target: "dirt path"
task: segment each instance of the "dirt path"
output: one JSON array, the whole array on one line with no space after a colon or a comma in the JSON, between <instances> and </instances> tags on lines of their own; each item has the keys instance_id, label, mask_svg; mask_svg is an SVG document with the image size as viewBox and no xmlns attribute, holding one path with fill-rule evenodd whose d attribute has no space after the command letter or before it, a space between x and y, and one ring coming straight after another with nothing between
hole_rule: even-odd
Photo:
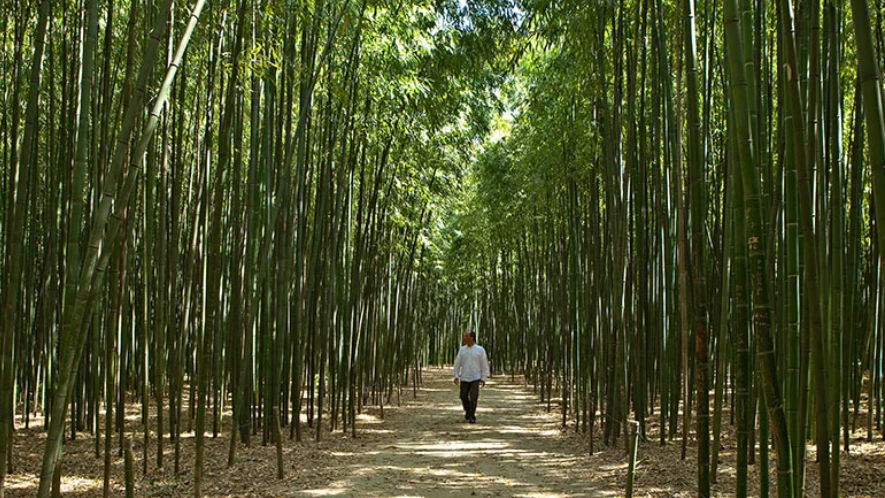
<instances>
[{"instance_id":1,"label":"dirt path","mask_svg":"<svg viewBox=\"0 0 885 498\"><path fill-rule=\"evenodd\" d=\"M612 492L602 492L597 484L583 484L578 477L588 469L580 469L580 457L564 442L555 415L546 414L529 390L504 378L495 378L481 390L476 425L464 423L456 386L452 382L449 370L425 370L423 387L416 400L410 400L401 407L386 410L385 419L369 430L378 435L352 453L334 454L328 463L337 469L328 484L296 492L300 496L500 496L545 497L611 496Z\"/></svg>"},{"instance_id":2,"label":"dirt path","mask_svg":"<svg viewBox=\"0 0 885 498\"><path fill-rule=\"evenodd\" d=\"M303 426L303 443L286 440L283 446L285 479L277 480L275 445L260 445L260 435L255 437L251 447L238 445L236 464L227 467L229 432L225 426L219 438L206 438L205 493L206 498L361 497L413 497L486 496L551 498L623 496L623 454L587 457L585 445L572 434L562 434L557 413L548 414L529 388L503 377L495 377L481 390L476 425L464 422L456 385L452 384L451 369L427 369L423 375L423 385L414 399L411 390L403 393L402 406L385 407L383 420L377 407L369 407L358 418L359 437L354 439L338 430L330 433L326 420L322 426L323 436L319 445L313 441L316 429ZM136 496L150 498L181 498L193 496L193 433L182 434L181 470L175 473L173 445L168 440L164 452L167 465L162 469L155 467L156 437L150 440L148 474L140 472L144 445L138 423L139 413L134 404L128 423L137 465ZM98 498L102 493L103 459L94 457L94 438L83 432L79 437L66 443L62 485L63 496L78 498ZM16 442L17 469L7 480L7 496L15 498L35 496L45 434L38 423L19 433ZM115 453L112 463L112 496L123 496L123 459Z\"/></svg>"}]
</instances>

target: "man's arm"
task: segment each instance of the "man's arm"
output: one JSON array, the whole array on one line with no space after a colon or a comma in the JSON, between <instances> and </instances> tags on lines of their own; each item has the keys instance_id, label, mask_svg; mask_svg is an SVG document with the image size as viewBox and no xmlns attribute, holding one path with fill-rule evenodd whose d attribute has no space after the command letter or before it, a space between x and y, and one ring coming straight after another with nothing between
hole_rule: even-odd
<instances>
[{"instance_id":1,"label":"man's arm","mask_svg":"<svg viewBox=\"0 0 885 498\"><path fill-rule=\"evenodd\" d=\"M487 355L483 348L480 359L481 371L481 376L480 385L483 386L485 385L486 381L490 374L490 369L488 360Z\"/></svg>"}]
</instances>

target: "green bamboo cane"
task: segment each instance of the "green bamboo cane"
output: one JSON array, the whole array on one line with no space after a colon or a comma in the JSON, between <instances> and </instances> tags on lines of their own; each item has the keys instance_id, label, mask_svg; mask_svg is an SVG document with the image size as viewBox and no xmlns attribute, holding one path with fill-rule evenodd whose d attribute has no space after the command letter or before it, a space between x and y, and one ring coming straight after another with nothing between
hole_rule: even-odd
<instances>
[{"instance_id":1,"label":"green bamboo cane","mask_svg":"<svg viewBox=\"0 0 885 498\"><path fill-rule=\"evenodd\" d=\"M169 264L171 258L167 256L169 235L175 225L165 223L168 218L169 200L168 179L170 175L171 163L170 130L171 110L167 104L163 109L159 183L157 188L158 212L156 219L161 221L153 225L157 233L156 258L157 264L156 271L157 275L155 325L155 356L154 379L156 405L157 449L157 467L163 469L165 448L164 440L165 422L164 415L167 392L167 355L173 355L173 343L168 333L169 320L173 301L168 282L177 280L169 278L172 271ZM174 48L171 31L167 35L167 63L171 61Z\"/></svg>"},{"instance_id":2,"label":"green bamboo cane","mask_svg":"<svg viewBox=\"0 0 885 498\"><path fill-rule=\"evenodd\" d=\"M745 498L748 494L748 460L750 450L749 443L749 427L750 345L748 316L749 312L748 289L747 246L741 242L746 239L746 217L742 215L745 211L743 190L737 158L733 158L737 153L737 135L732 112L729 107L728 129L731 140L731 161L730 168L733 179L733 208L735 215L732 229L734 233L734 265L733 272L735 280L735 301L736 311L734 325L734 332L736 347L735 370L735 392L734 409L736 413L735 419L737 430L737 461L736 494L737 498Z\"/></svg>"},{"instance_id":3,"label":"green bamboo cane","mask_svg":"<svg viewBox=\"0 0 885 498\"><path fill-rule=\"evenodd\" d=\"M116 192L116 180L122 173L122 160L113 162L106 182L100 209L94 219L74 307L63 317L67 340L61 361L59 385L54 396L48 437L44 454L38 497L46 498L62 451L61 441L63 434L64 415L67 408L69 391L82 354L86 327L90 320L90 314L101 288L106 266L113 252L114 243L120 235L122 224L122 214L136 186L137 172L159 121L159 117L166 102L174 79L206 0L198 0L158 94L146 125L139 145L132 157L113 215L109 216ZM170 2L161 11L153 31L139 82L140 91L137 89L123 125L134 120L137 108L141 108L147 74L156 56L156 49L165 28ZM129 139L122 142L118 139L118 154L114 154L124 159ZM121 147L124 154L119 154Z\"/></svg>"},{"instance_id":4,"label":"green bamboo cane","mask_svg":"<svg viewBox=\"0 0 885 498\"><path fill-rule=\"evenodd\" d=\"M659 60L659 73L663 88L663 102L665 109L663 116L666 123L666 132L664 162L671 176L668 183L672 192L678 185L672 172L681 169L681 149L678 143L677 119L672 87L672 75L669 62L664 20L664 10L661 0L656 1L657 20L656 27ZM670 411L669 431L671 439L675 434L677 426L678 406L680 399L679 382L680 372L686 365L679 366L678 351L679 340L677 334L673 333L673 340L669 348L674 359L671 363L675 368L670 369L669 383ZM681 214L675 212L669 228L671 242L667 244L670 256L668 263L675 267L684 268L681 262L677 263L683 252L678 248L682 240ZM682 272L678 278L671 277L670 286L674 291L678 285L679 291L674 292L674 298L670 300L675 306L671 311L671 323L680 324L685 320L679 314L685 308L681 304L681 292L686 286L682 284Z\"/></svg>"},{"instance_id":5,"label":"green bamboo cane","mask_svg":"<svg viewBox=\"0 0 885 498\"><path fill-rule=\"evenodd\" d=\"M717 473L721 443L722 408L724 393L724 377L728 365L729 347L732 342L727 340L730 322L729 315L731 308L731 284L735 261L734 232L733 225L736 211L734 205L734 187L739 179L735 175L738 162L734 160L733 137L730 137L727 158L726 171L725 202L722 210L724 237L722 253L721 269L722 279L720 289L720 316L718 325L717 354L718 367L716 377L715 406L713 426L714 442L711 454L711 482L718 482ZM733 126L726 129L734 130Z\"/></svg>"},{"instance_id":6,"label":"green bamboo cane","mask_svg":"<svg viewBox=\"0 0 885 498\"><path fill-rule=\"evenodd\" d=\"M743 43L735 0L726 0L724 11L726 46L728 55L731 92L731 101L734 107L734 122L737 128L738 148L745 202L749 221L746 236L753 294L753 320L756 333L758 363L761 370L762 384L777 451L778 480L779 496L783 498L793 498L791 447L777 374L771 330L771 303L766 272L766 260L764 237L764 222L757 168L754 165L748 96L742 58Z\"/></svg>"},{"instance_id":7,"label":"green bamboo cane","mask_svg":"<svg viewBox=\"0 0 885 498\"><path fill-rule=\"evenodd\" d=\"M839 444L843 379L848 377L843 375L843 337L845 331L844 278L845 254L845 203L843 194L844 172L842 161L842 93L840 79L840 48L838 44L840 20L838 10L830 1L827 10L829 20L826 39L828 48L828 63L827 82L829 89L829 115L826 120L829 131L827 135L832 187L831 218L832 228L830 229L832 249L830 258L831 262L830 295L829 304L830 310L829 369L830 373L828 390L830 398L829 428L832 445L832 463L831 472L832 496L837 497L839 492L840 458Z\"/></svg>"},{"instance_id":8,"label":"green bamboo cane","mask_svg":"<svg viewBox=\"0 0 885 498\"><path fill-rule=\"evenodd\" d=\"M804 474L804 455L805 437L800 435L803 425L800 418L800 272L800 253L797 174L794 156L794 137L789 131L793 125L793 116L789 113L784 113L783 121L784 133L784 148L785 162L788 166L785 175L785 241L786 291L785 295L786 307L787 387L786 397L788 412L788 424L792 444L795 468L794 479L794 489L800 489ZM782 87L785 100L790 100L790 94ZM781 76L779 85L786 86L785 77Z\"/></svg>"},{"instance_id":9,"label":"green bamboo cane","mask_svg":"<svg viewBox=\"0 0 885 498\"><path fill-rule=\"evenodd\" d=\"M804 474L803 461L805 438L799 436L801 430L800 405L800 257L797 173L794 157L794 137L789 131L793 125L793 117L790 113L781 111L783 123L785 178L784 182L785 218L784 256L786 277L784 297L784 322L786 326L786 352L787 382L785 398L788 412L788 425L793 450L794 464L794 489L801 489L801 481ZM785 69L779 69L778 74L778 93L781 99L790 100L790 95L786 90ZM781 47L778 53L781 59L784 51Z\"/></svg>"},{"instance_id":10,"label":"green bamboo cane","mask_svg":"<svg viewBox=\"0 0 885 498\"><path fill-rule=\"evenodd\" d=\"M110 294L106 310L104 366L105 386L105 431L104 454L103 498L108 498L110 491L110 455L113 436L113 425L116 377L116 360L115 353L117 349L116 341L121 298L120 257L115 255L111 266L112 279L109 289ZM100 145L96 166L106 164L109 151L109 140L112 100L111 96L112 84L111 62L113 58L114 5L109 0L107 7L105 36L103 73L101 91L101 129L98 138Z\"/></svg>"},{"instance_id":11,"label":"green bamboo cane","mask_svg":"<svg viewBox=\"0 0 885 498\"><path fill-rule=\"evenodd\" d=\"M87 7L87 26L81 73L79 111L79 119L77 127L77 140L74 158L74 169L70 197L70 216L67 231L65 266L65 308L70 308L77 291L76 286L79 277L81 228L83 221L83 208L86 167L88 159L88 141L90 133L92 82L93 65L98 23L96 0L89 0Z\"/></svg>"},{"instance_id":12,"label":"green bamboo cane","mask_svg":"<svg viewBox=\"0 0 885 498\"><path fill-rule=\"evenodd\" d=\"M242 397L244 391L240 387L243 357L243 336L245 328L243 317L243 275L244 271L242 257L245 234L242 228L241 200L242 168L240 147L236 147L237 161L233 168L231 212L233 241L230 265L231 283L230 319L228 323L229 344L231 350L228 354L230 369L230 386L232 410L230 442L228 460L228 468L235 462L237 429L241 416L240 410L244 405ZM238 8L237 27L234 50L232 74L228 91L235 87L239 70L239 59L245 33L245 24L249 20L246 16L247 1L241 0ZM243 108L238 105L234 136L237 146L242 143ZM227 105L233 105L230 99L239 102L240 99L229 95ZM231 147L227 141L223 147Z\"/></svg>"},{"instance_id":13,"label":"green bamboo cane","mask_svg":"<svg viewBox=\"0 0 885 498\"><path fill-rule=\"evenodd\" d=\"M686 60L688 148L688 156L691 221L692 293L693 300L692 325L695 344L697 395L698 476L698 496L705 497L710 496L709 377L709 368L707 308L704 248L706 244L704 233L706 205L705 185L701 153L701 146L696 51L695 4L693 0L685 0L684 39Z\"/></svg>"},{"instance_id":14,"label":"green bamboo cane","mask_svg":"<svg viewBox=\"0 0 885 498\"><path fill-rule=\"evenodd\" d=\"M232 70L227 90L223 97L223 111L219 133L219 159L217 164L212 164L211 173L207 168L207 175L211 175L211 185L206 192L208 196L206 218L208 223L206 233L207 243L205 247L206 275L204 326L197 348L197 391L196 440L194 474L194 496L198 498L203 494L203 475L205 463L205 434L207 402L211 391L213 414L213 437L217 437L220 421L219 393L223 379L221 370L223 305L221 300L223 263L222 254L223 249L222 233L224 202L228 195L224 180L231 160L231 134L235 104L236 87L239 73L239 61L244 19L238 13L236 34L231 63ZM216 63L221 57L223 38L219 38L218 56L212 63ZM243 7L241 2L239 10L241 15Z\"/></svg>"},{"instance_id":15,"label":"green bamboo cane","mask_svg":"<svg viewBox=\"0 0 885 498\"><path fill-rule=\"evenodd\" d=\"M814 388L818 453L821 471L821 496L831 496L830 451L830 440L828 416L826 369L827 365L825 357L819 276L820 269L812 217L812 206L809 166L806 153L807 144L804 123L801 113L803 107L799 89L798 74L791 69L798 67L794 37L792 30L792 8L790 0L781 0L779 4L783 42L787 59L787 86L789 109L793 119L794 153L797 167L800 225L805 242L803 246L805 259L805 287L809 302L808 311L814 367Z\"/></svg>"},{"instance_id":16,"label":"green bamboo cane","mask_svg":"<svg viewBox=\"0 0 885 498\"><path fill-rule=\"evenodd\" d=\"M243 321L246 330L244 360L241 366L239 386L241 390L241 418L238 422L241 441L247 446L251 446L250 413L252 405L251 398L253 379L251 375L254 361L254 342L253 337L256 301L257 296L255 278L257 274L257 261L255 256L259 245L259 210L257 204L259 196L259 152L261 148L261 139L259 133L261 129L261 82L257 69L257 57L253 56L250 61L251 79L251 95L250 99L251 113L250 125L251 130L249 166L246 199L247 214L244 228L247 234L245 250L245 273L244 277L246 298ZM257 3L252 1L252 30L251 53L256 54L257 35L260 31L261 16L257 16Z\"/></svg>"},{"instance_id":17,"label":"green bamboo cane","mask_svg":"<svg viewBox=\"0 0 885 498\"><path fill-rule=\"evenodd\" d=\"M4 495L5 479L9 465L7 449L11 441L13 426L13 391L15 379L13 351L13 340L19 300L22 275L22 245L25 217L25 210L28 203L30 170L35 167L36 162L33 151L38 129L39 98L42 78L43 56L47 21L50 9L50 0L43 0L40 5L38 22L34 40L34 53L29 85L25 129L17 171L14 198L10 197L5 238L7 248L5 252L5 267L2 284L2 303L3 309L0 366L0 498Z\"/></svg>"},{"instance_id":18,"label":"green bamboo cane","mask_svg":"<svg viewBox=\"0 0 885 498\"><path fill-rule=\"evenodd\" d=\"M123 269L126 240L117 242L115 250L116 254L112 257L111 282L109 286L110 296L108 313L109 321L107 327L105 360L106 378L106 393L105 436L103 470L104 472L102 497L106 498L110 497L111 455L111 442L113 435L113 422L117 372L116 371L117 335L120 331L120 318L123 296Z\"/></svg>"},{"instance_id":19,"label":"green bamboo cane","mask_svg":"<svg viewBox=\"0 0 885 498\"><path fill-rule=\"evenodd\" d=\"M859 86L856 82L854 98L853 134L851 147L850 174L850 194L849 198L850 210L848 222L848 239L845 308L844 323L843 328L848 334L845 353L848 359L844 364L848 369L847 376L848 389L854 401L856 421L860 401L859 390L855 391L854 387L860 379L857 368L859 357L856 344L860 329L854 318L860 314L860 278L861 230L863 167L863 130L862 93ZM843 414L844 452L850 451L849 440L848 406ZM844 403L848 404L848 393L846 393Z\"/></svg>"}]
</instances>

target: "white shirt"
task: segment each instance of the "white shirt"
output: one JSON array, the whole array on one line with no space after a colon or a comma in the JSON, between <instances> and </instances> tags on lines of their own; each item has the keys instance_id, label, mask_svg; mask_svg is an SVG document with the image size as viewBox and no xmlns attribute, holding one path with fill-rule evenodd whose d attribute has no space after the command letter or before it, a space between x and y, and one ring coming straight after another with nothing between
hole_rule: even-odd
<instances>
[{"instance_id":1,"label":"white shirt","mask_svg":"<svg viewBox=\"0 0 885 498\"><path fill-rule=\"evenodd\" d=\"M485 349L481 346L474 344L474 346L462 346L459 351L455 360L453 372L455 379L460 378L464 382L471 382L479 380L486 380L490 373L489 365L487 355Z\"/></svg>"}]
</instances>

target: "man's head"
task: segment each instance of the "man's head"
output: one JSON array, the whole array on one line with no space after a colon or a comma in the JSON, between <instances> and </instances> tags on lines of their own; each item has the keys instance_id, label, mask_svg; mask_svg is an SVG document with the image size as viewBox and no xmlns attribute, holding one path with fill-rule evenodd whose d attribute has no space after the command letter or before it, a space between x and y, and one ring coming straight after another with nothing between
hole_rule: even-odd
<instances>
[{"instance_id":1,"label":"man's head","mask_svg":"<svg viewBox=\"0 0 885 498\"><path fill-rule=\"evenodd\" d=\"M473 331L466 331L463 337L464 342L469 346L473 346L476 342L476 333Z\"/></svg>"}]
</instances>

